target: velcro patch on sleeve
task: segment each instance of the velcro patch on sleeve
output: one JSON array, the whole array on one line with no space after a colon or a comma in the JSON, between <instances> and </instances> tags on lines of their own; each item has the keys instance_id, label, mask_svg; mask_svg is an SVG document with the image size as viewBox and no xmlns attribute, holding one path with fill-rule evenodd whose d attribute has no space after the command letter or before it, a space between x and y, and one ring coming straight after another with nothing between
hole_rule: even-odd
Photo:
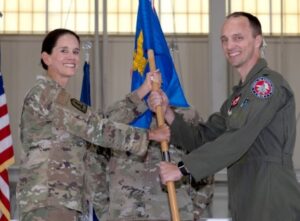
<instances>
[{"instance_id":1,"label":"velcro patch on sleeve","mask_svg":"<svg viewBox=\"0 0 300 221\"><path fill-rule=\"evenodd\" d=\"M269 98L274 93L274 89L273 84L271 80L265 77L259 77L252 83L251 88L252 93L257 97L260 98L264 99L265 98Z\"/></svg>"},{"instance_id":2,"label":"velcro patch on sleeve","mask_svg":"<svg viewBox=\"0 0 300 221\"><path fill-rule=\"evenodd\" d=\"M71 98L70 93L69 95L66 91L62 90L63 91L60 91L56 98L55 102L64 107L70 109L74 108L82 113L87 113L87 109L88 109L87 105L74 98Z\"/></svg>"},{"instance_id":3,"label":"velcro patch on sleeve","mask_svg":"<svg viewBox=\"0 0 300 221\"><path fill-rule=\"evenodd\" d=\"M83 113L86 113L87 111L87 105L74 98L71 98L70 103L71 101L72 106L75 107L75 108Z\"/></svg>"}]
</instances>

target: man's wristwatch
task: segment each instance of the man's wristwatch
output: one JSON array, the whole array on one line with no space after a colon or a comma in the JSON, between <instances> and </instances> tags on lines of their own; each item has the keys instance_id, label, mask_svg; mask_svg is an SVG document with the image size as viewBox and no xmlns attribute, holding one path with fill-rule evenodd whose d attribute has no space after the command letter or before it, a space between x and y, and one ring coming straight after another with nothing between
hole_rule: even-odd
<instances>
[{"instance_id":1,"label":"man's wristwatch","mask_svg":"<svg viewBox=\"0 0 300 221\"><path fill-rule=\"evenodd\" d=\"M183 176L184 175L185 176L190 175L190 174L186 168L183 161L180 161L180 163L179 161L177 165Z\"/></svg>"}]
</instances>

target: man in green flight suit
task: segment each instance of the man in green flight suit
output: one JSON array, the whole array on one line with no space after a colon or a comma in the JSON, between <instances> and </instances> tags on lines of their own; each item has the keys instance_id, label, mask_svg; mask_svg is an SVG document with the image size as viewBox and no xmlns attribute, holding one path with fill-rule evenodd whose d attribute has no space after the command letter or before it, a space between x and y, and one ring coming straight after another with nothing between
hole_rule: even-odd
<instances>
[{"instance_id":1,"label":"man in green flight suit","mask_svg":"<svg viewBox=\"0 0 300 221\"><path fill-rule=\"evenodd\" d=\"M278 73L268 68L267 62L259 56L263 41L260 21L254 16L244 12L236 12L227 16L221 31L221 41L224 53L228 61L238 72L240 76L240 83L233 88L233 92L223 104L219 112L211 115L205 124L200 123L195 127L184 122L182 118L169 107L167 99L163 92L152 92L148 102L152 109L161 104L165 113L165 118L171 129L171 143L179 145L191 152L183 157L177 165L166 162L160 162L160 174L162 183L179 180L185 175L191 174L196 181L204 177L215 173L223 168L227 167L230 211L233 221L300 221L300 187L295 175L292 159L296 133L295 105L294 94L286 80Z\"/></svg>"}]
</instances>

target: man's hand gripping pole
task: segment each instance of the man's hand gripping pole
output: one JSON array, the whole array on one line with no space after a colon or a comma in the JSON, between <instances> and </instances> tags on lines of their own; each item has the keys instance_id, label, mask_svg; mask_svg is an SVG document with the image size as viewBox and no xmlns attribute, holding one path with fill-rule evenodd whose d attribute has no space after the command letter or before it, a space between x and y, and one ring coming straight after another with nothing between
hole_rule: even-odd
<instances>
[{"instance_id":1,"label":"man's hand gripping pole","mask_svg":"<svg viewBox=\"0 0 300 221\"><path fill-rule=\"evenodd\" d=\"M172 216L172 221L180 221L180 218L177 203L175 188L174 182L170 181L169 180L166 184L167 186L169 202L171 210ZM162 112L162 108L161 106L157 106L155 111L156 113L158 127L163 126L165 122L164 121L164 113ZM147 53L148 53L148 58L150 67L150 71L152 72L156 71L156 66L155 62L154 51L150 48ZM161 144L161 149L164 160L170 162L170 160L168 148L168 142L166 141L162 141ZM155 91L159 90L161 86L159 82L154 82L152 83L153 85L152 90Z\"/></svg>"}]
</instances>

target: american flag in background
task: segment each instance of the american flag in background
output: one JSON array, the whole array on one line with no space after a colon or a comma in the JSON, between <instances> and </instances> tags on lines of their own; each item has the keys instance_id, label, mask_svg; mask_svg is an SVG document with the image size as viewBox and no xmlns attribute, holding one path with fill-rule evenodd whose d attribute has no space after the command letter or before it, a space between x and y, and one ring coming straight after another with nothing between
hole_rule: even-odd
<instances>
[{"instance_id":1,"label":"american flag in background","mask_svg":"<svg viewBox=\"0 0 300 221\"><path fill-rule=\"evenodd\" d=\"M4 90L2 74L0 72L0 221L10 221L10 212L9 185L8 170L7 172L8 167L14 163L14 153L12 143L12 138L10 128L8 111L6 97Z\"/></svg>"}]
</instances>

